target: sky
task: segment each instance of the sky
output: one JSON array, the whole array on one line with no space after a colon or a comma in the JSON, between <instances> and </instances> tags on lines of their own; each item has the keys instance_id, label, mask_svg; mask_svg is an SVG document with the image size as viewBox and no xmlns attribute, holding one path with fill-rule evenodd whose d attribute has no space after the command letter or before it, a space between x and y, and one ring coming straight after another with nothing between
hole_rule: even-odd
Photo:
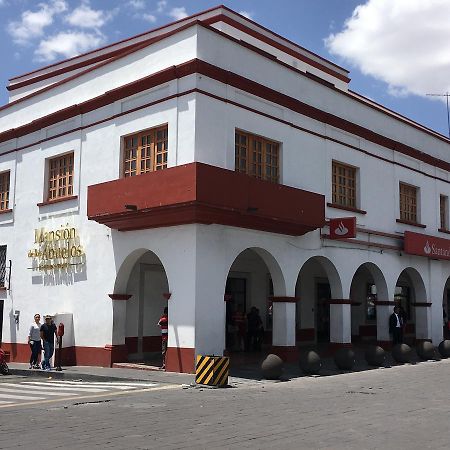
<instances>
[{"instance_id":1,"label":"sky","mask_svg":"<svg viewBox=\"0 0 450 450\"><path fill-rule=\"evenodd\" d=\"M350 89L442 134L449 136L445 98L426 95L450 93L450 0L277 0L222 0L223 4L283 36L350 71ZM10 78L163 25L220 4L219 0L0 0L0 106L8 102L7 83Z\"/></svg>"}]
</instances>

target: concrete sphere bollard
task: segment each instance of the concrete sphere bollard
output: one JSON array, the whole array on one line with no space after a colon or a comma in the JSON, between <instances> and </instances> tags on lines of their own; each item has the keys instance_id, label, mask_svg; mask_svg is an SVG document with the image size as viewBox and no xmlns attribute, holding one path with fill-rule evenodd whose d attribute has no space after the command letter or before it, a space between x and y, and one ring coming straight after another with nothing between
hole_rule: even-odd
<instances>
[{"instance_id":1,"label":"concrete sphere bollard","mask_svg":"<svg viewBox=\"0 0 450 450\"><path fill-rule=\"evenodd\" d=\"M269 354L262 363L261 367L263 378L271 380L275 380L280 378L282 374L283 370L283 360L278 356L274 354Z\"/></svg>"},{"instance_id":2,"label":"concrete sphere bollard","mask_svg":"<svg viewBox=\"0 0 450 450\"><path fill-rule=\"evenodd\" d=\"M442 358L446 358L450 357L450 340L445 340L441 342L438 347L439 352L442 357Z\"/></svg>"},{"instance_id":3,"label":"concrete sphere bollard","mask_svg":"<svg viewBox=\"0 0 450 450\"><path fill-rule=\"evenodd\" d=\"M302 371L307 374L319 374L320 370L322 366L322 362L320 356L314 351L311 350L301 354L299 363Z\"/></svg>"},{"instance_id":4,"label":"concrete sphere bollard","mask_svg":"<svg viewBox=\"0 0 450 450\"><path fill-rule=\"evenodd\" d=\"M355 354L351 348L340 348L336 353L334 357L334 360L337 367L342 370L351 370L353 366L355 363Z\"/></svg>"},{"instance_id":5,"label":"concrete sphere bollard","mask_svg":"<svg viewBox=\"0 0 450 450\"><path fill-rule=\"evenodd\" d=\"M370 366L379 367L383 365L384 365L386 354L383 348L379 346L371 346L366 350L365 354L365 358L367 362Z\"/></svg>"},{"instance_id":6,"label":"concrete sphere bollard","mask_svg":"<svg viewBox=\"0 0 450 450\"><path fill-rule=\"evenodd\" d=\"M435 349L432 343L431 343L427 341L423 342L419 342L417 346L416 347L416 351L419 357L423 360L427 360L434 359L435 355Z\"/></svg>"},{"instance_id":7,"label":"concrete sphere bollard","mask_svg":"<svg viewBox=\"0 0 450 450\"><path fill-rule=\"evenodd\" d=\"M408 363L411 361L412 355L412 349L406 344L396 344L392 349L392 355L395 361L401 363Z\"/></svg>"}]
</instances>

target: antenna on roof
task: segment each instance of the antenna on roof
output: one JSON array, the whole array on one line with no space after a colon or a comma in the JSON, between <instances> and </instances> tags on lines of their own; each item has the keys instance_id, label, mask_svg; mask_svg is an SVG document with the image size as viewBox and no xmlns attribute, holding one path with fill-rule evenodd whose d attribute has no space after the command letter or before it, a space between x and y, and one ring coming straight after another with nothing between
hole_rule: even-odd
<instances>
[{"instance_id":1,"label":"antenna on roof","mask_svg":"<svg viewBox=\"0 0 450 450\"><path fill-rule=\"evenodd\" d=\"M449 101L450 93L448 92L444 93L446 94L427 94L425 95L429 96L446 97L447 117L448 125L448 129L449 137L450 139L450 120L449 105Z\"/></svg>"}]
</instances>

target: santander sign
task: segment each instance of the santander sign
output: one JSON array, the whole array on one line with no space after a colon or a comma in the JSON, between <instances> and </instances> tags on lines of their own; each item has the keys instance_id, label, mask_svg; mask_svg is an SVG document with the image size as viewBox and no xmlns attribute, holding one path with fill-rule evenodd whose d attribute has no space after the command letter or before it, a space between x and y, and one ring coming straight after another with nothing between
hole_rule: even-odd
<instances>
[{"instance_id":1,"label":"santander sign","mask_svg":"<svg viewBox=\"0 0 450 450\"><path fill-rule=\"evenodd\" d=\"M405 253L421 256L425 256L434 259L450 260L450 240L427 235L406 231L404 235L404 249Z\"/></svg>"},{"instance_id":2,"label":"santander sign","mask_svg":"<svg viewBox=\"0 0 450 450\"><path fill-rule=\"evenodd\" d=\"M329 223L330 231L330 239L343 239L352 238L356 237L356 217L346 217L344 218L336 218L330 219Z\"/></svg>"}]
</instances>

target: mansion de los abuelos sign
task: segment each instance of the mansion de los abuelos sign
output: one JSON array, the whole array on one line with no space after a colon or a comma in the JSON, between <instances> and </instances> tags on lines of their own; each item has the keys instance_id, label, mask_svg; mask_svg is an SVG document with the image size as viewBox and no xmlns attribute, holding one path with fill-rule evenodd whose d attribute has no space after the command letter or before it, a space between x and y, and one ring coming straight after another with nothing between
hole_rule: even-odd
<instances>
[{"instance_id":1,"label":"mansion de los abuelos sign","mask_svg":"<svg viewBox=\"0 0 450 450\"><path fill-rule=\"evenodd\" d=\"M80 241L77 229L68 225L63 225L58 229L52 230L48 230L44 228L35 229L34 247L28 251L28 257L32 259L32 271L68 270L71 267L83 265L85 261L85 253Z\"/></svg>"}]
</instances>

